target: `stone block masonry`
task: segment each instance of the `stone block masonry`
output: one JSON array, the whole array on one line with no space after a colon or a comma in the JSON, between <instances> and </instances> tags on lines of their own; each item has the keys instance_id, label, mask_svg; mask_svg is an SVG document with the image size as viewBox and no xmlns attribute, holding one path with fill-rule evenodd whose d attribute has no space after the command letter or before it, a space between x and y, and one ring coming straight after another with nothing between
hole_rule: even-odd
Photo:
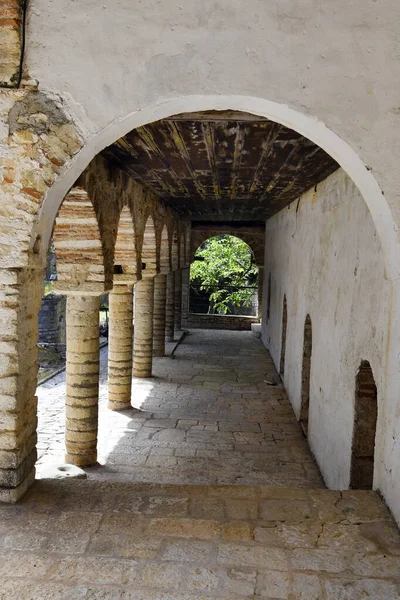
<instances>
[{"instance_id":1,"label":"stone block masonry","mask_svg":"<svg viewBox=\"0 0 400 600\"><path fill-rule=\"evenodd\" d=\"M86 466L95 464L97 460L98 400L99 390L99 318L100 300L98 296L69 296L67 300L67 346L66 389L66 451L65 462L80 466Z\"/></svg>"},{"instance_id":2,"label":"stone block masonry","mask_svg":"<svg viewBox=\"0 0 400 600\"><path fill-rule=\"evenodd\" d=\"M154 311L153 334L153 356L165 356L165 342L166 320L166 304L167 282L167 275L159 274L154 279Z\"/></svg>"},{"instance_id":3,"label":"stone block masonry","mask_svg":"<svg viewBox=\"0 0 400 600\"><path fill-rule=\"evenodd\" d=\"M170 342L174 341L174 331L175 319L174 315L175 307L175 272L170 272L167 276L166 304L166 328L165 333L166 337L166 341Z\"/></svg>"},{"instance_id":4,"label":"stone block masonry","mask_svg":"<svg viewBox=\"0 0 400 600\"><path fill-rule=\"evenodd\" d=\"M134 377L151 377L152 373L153 328L154 285L154 278L141 279L136 285L135 290L135 324L134 347Z\"/></svg>"},{"instance_id":5,"label":"stone block masonry","mask_svg":"<svg viewBox=\"0 0 400 600\"><path fill-rule=\"evenodd\" d=\"M2 0L0 4L0 87L17 87L21 74L21 68L23 39L23 22L26 0Z\"/></svg>"},{"instance_id":6,"label":"stone block masonry","mask_svg":"<svg viewBox=\"0 0 400 600\"><path fill-rule=\"evenodd\" d=\"M109 308L110 312L109 327L109 355L108 386L109 408L112 410L118 410L130 408L131 402L133 336L133 285L116 285L109 296Z\"/></svg>"}]
</instances>

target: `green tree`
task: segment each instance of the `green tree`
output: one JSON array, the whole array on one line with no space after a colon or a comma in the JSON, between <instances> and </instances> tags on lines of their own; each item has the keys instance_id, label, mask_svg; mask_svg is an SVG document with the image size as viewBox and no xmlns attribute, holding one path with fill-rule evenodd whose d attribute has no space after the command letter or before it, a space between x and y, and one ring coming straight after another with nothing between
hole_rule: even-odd
<instances>
[{"instance_id":1,"label":"green tree","mask_svg":"<svg viewBox=\"0 0 400 600\"><path fill-rule=\"evenodd\" d=\"M250 306L254 295L254 287L257 281L258 270L253 261L252 253L248 245L238 238L226 235L211 238L202 244L196 253L195 258L190 270L190 281L195 286L209 294L209 312L228 314L230 306Z\"/></svg>"}]
</instances>

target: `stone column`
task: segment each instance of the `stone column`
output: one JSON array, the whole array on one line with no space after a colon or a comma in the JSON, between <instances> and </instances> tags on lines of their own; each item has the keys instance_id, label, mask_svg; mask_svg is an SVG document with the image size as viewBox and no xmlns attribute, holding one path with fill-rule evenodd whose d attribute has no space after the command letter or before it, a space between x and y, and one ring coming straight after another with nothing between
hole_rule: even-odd
<instances>
[{"instance_id":1,"label":"stone column","mask_svg":"<svg viewBox=\"0 0 400 600\"><path fill-rule=\"evenodd\" d=\"M15 503L35 480L37 408L37 400L35 393L37 384L38 354L37 344L38 338L38 314L41 304L44 273L44 269L0 269L0 345L1 349L0 366L0 502Z\"/></svg>"},{"instance_id":2,"label":"stone column","mask_svg":"<svg viewBox=\"0 0 400 600\"><path fill-rule=\"evenodd\" d=\"M167 276L164 274L159 274L154 279L154 307L153 330L153 356L165 356L165 343L166 321L166 298Z\"/></svg>"},{"instance_id":3,"label":"stone column","mask_svg":"<svg viewBox=\"0 0 400 600\"><path fill-rule=\"evenodd\" d=\"M99 318L100 296L78 295L67 296L67 313L66 317L67 333L66 388L66 462L79 466L89 466L95 464L97 460L98 406L99 388Z\"/></svg>"},{"instance_id":4,"label":"stone column","mask_svg":"<svg viewBox=\"0 0 400 600\"><path fill-rule=\"evenodd\" d=\"M180 331L182 327L181 321L182 315L182 269L178 269L175 273L175 330Z\"/></svg>"},{"instance_id":5,"label":"stone column","mask_svg":"<svg viewBox=\"0 0 400 600\"><path fill-rule=\"evenodd\" d=\"M153 326L154 287L154 278L146 278L137 282L135 288L135 318L134 341L134 359L133 364L135 377L151 377L152 373Z\"/></svg>"},{"instance_id":6,"label":"stone column","mask_svg":"<svg viewBox=\"0 0 400 600\"><path fill-rule=\"evenodd\" d=\"M257 315L258 319L262 319L262 309L263 291L264 271L264 267L259 267L258 278L258 308Z\"/></svg>"},{"instance_id":7,"label":"stone column","mask_svg":"<svg viewBox=\"0 0 400 600\"><path fill-rule=\"evenodd\" d=\"M175 305L175 272L171 272L167 274L167 284L166 307L166 328L165 333L167 342L174 342L174 325L175 319L174 315Z\"/></svg>"},{"instance_id":8,"label":"stone column","mask_svg":"<svg viewBox=\"0 0 400 600\"><path fill-rule=\"evenodd\" d=\"M182 315L181 319L182 327L186 327L188 323L189 302L190 284L190 267L186 267L182 269Z\"/></svg>"},{"instance_id":9,"label":"stone column","mask_svg":"<svg viewBox=\"0 0 400 600\"><path fill-rule=\"evenodd\" d=\"M112 291L109 295L109 344L108 367L108 407L112 410L122 410L131 408L132 368L133 334L133 285L118 285L114 286Z\"/></svg>"}]
</instances>

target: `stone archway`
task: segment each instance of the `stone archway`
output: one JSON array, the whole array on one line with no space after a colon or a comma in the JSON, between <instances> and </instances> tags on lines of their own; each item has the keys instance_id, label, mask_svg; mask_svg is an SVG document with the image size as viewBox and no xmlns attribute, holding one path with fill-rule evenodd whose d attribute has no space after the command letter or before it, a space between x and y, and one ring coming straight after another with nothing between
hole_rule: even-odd
<instances>
[{"instance_id":1,"label":"stone archway","mask_svg":"<svg viewBox=\"0 0 400 600\"><path fill-rule=\"evenodd\" d=\"M211 96L185 96L164 101L136 112L114 121L107 127L93 135L69 162L49 190L39 212L31 237L31 246L40 244L41 253L45 256L50 238L52 226L59 207L68 190L97 153L131 130L149 123L181 113L215 110L232 110L241 111L264 117L293 129L316 144L336 160L357 186L367 205L379 236L385 256L387 276L390 280L400 278L400 249L391 210L373 175L365 166L355 151L342 139L320 121L292 109L286 105L251 96L225 95Z\"/></svg>"}]
</instances>

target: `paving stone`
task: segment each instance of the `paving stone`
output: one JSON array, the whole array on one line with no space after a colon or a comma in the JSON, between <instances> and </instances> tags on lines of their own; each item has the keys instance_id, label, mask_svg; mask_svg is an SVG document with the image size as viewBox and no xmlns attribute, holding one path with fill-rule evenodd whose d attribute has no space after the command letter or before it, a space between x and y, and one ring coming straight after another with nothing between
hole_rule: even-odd
<instances>
[{"instance_id":1,"label":"paving stone","mask_svg":"<svg viewBox=\"0 0 400 600\"><path fill-rule=\"evenodd\" d=\"M177 349L176 360L154 359L155 379L133 381L133 404L138 408L114 413L107 410L107 350L102 349L101 362L99 421L99 465L86 470L87 480L61 481L49 479L36 482L19 506L0 505L0 600L243 600L250 597L265 600L397 600L400 596L400 535L387 509L375 492L337 491L326 490L282 386L268 387L262 380L277 375L271 360L259 341L246 332L195 332ZM39 388L39 443L42 450L37 470L64 459L63 437L65 408L65 374Z\"/></svg>"}]
</instances>

